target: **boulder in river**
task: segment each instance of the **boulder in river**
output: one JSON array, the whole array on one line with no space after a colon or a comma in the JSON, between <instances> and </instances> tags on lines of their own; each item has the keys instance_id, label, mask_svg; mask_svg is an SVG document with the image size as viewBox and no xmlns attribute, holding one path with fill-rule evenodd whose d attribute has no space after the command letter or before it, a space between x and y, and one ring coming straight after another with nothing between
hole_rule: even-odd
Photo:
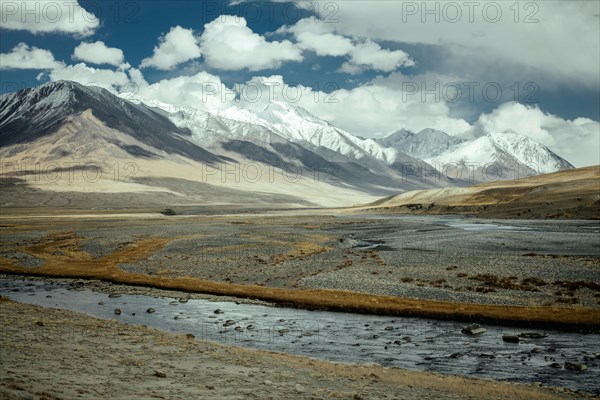
<instances>
[{"instance_id":1,"label":"boulder in river","mask_svg":"<svg viewBox=\"0 0 600 400\"><path fill-rule=\"evenodd\" d=\"M542 353L543 351L543 349L539 347L536 347L530 350L531 353Z\"/></svg>"},{"instance_id":2,"label":"boulder in river","mask_svg":"<svg viewBox=\"0 0 600 400\"><path fill-rule=\"evenodd\" d=\"M114 314L117 315L121 315L121 309L117 308L114 310Z\"/></svg>"},{"instance_id":3,"label":"boulder in river","mask_svg":"<svg viewBox=\"0 0 600 400\"><path fill-rule=\"evenodd\" d=\"M214 309L214 314L223 314L224 312L220 309L216 309L215 311Z\"/></svg>"},{"instance_id":4,"label":"boulder in river","mask_svg":"<svg viewBox=\"0 0 600 400\"><path fill-rule=\"evenodd\" d=\"M229 326L234 325L236 322L235 321L230 319L231 320L224 321L226 322L222 325L226 327Z\"/></svg>"},{"instance_id":5,"label":"boulder in river","mask_svg":"<svg viewBox=\"0 0 600 400\"><path fill-rule=\"evenodd\" d=\"M483 333L486 332L486 329L481 327L479 324L471 324L471 325L464 327L461 332L465 334L472 335L478 335Z\"/></svg>"},{"instance_id":6,"label":"boulder in river","mask_svg":"<svg viewBox=\"0 0 600 400\"><path fill-rule=\"evenodd\" d=\"M574 371L582 371L587 370L587 366L584 364L572 362L565 362L565 365L564 363L565 368Z\"/></svg>"},{"instance_id":7,"label":"boulder in river","mask_svg":"<svg viewBox=\"0 0 600 400\"><path fill-rule=\"evenodd\" d=\"M151 308L149 308L146 310L146 314L147 313L151 314L155 312L155 309Z\"/></svg>"},{"instance_id":8,"label":"boulder in river","mask_svg":"<svg viewBox=\"0 0 600 400\"><path fill-rule=\"evenodd\" d=\"M503 339L504 342L515 343L519 343L520 339L519 336L513 335L503 335L502 339Z\"/></svg>"}]
</instances>

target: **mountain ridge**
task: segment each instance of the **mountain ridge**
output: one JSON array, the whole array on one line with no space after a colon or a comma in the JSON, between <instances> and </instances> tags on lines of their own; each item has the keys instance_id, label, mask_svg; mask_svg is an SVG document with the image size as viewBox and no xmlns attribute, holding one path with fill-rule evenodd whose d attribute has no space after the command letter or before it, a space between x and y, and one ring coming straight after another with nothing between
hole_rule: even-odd
<instances>
[{"instance_id":1,"label":"mountain ridge","mask_svg":"<svg viewBox=\"0 0 600 400\"><path fill-rule=\"evenodd\" d=\"M217 113L189 108L182 109L156 100L116 96L106 89L65 81L58 81L0 96L0 155L12 161L39 159L41 153L45 162L57 161L84 162L83 152L76 151L76 142L92 161L96 152L106 167L112 157L123 162L137 162L146 167L145 176L170 176L174 179L182 178L177 172L185 163L202 170L204 164L216 170L245 168L253 163L264 169L273 169L285 176L293 171L304 172L299 181L304 192L302 201L313 201L306 196L325 196L324 190L339 194L339 199L348 198L348 193L356 197L389 195L414 190L476 183L483 180L472 174L469 179L457 178L456 170L449 174L437 165L465 162L457 157L469 146L474 146L469 155L480 152L483 161L490 161L498 168L516 167L530 175L539 172L526 168L525 164L541 160L546 169L569 169L571 165L539 143L520 135L495 134L486 139L465 140L429 128L416 133L403 129L380 139L359 138L343 130L297 106L279 102L272 103L259 112L233 107ZM225 187L231 184L243 190L283 193L281 187L260 184L254 185L228 182L212 177L212 184ZM74 135L71 144L62 140L57 135ZM185 179L199 180L190 172L185 172ZM433 178L425 173L438 170L437 176ZM478 140L494 151L478 145Z\"/></svg>"}]
</instances>

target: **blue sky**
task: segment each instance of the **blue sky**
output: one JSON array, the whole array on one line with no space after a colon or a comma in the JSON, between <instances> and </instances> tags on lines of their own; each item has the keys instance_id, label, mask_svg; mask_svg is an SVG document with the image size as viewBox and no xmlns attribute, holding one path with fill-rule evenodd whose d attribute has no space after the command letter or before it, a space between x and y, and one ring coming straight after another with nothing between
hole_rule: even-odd
<instances>
[{"instance_id":1,"label":"blue sky","mask_svg":"<svg viewBox=\"0 0 600 400\"><path fill-rule=\"evenodd\" d=\"M72 17L63 7L59 21L52 1L30 2L31 13L23 16L22 2L2 2L1 92L39 85L50 80L70 79L112 87L117 92L131 81L140 87L139 94L181 106L199 106L196 94L202 80L215 80L231 89L235 83L275 81L287 85L313 89L298 105L344 129L363 136L380 136L401 128L416 130L432 127L456 134L489 130L512 130L529 135L556 151L576 155L581 149L596 143L600 106L600 79L598 69L598 2L519 2L491 2L500 5L501 17L495 18L499 10L482 1L476 9L449 8L442 2L429 2L424 10L421 2L364 1L340 2L302 0L296 3L244 1L71 1ZM314 100L314 90L335 94L336 103L323 104ZM199 105L208 109L228 107L229 103ZM594 155L587 155L582 162L592 163ZM460 99L453 101L458 87L461 91ZM574 139L582 143L578 146L568 143Z\"/></svg>"}]
</instances>

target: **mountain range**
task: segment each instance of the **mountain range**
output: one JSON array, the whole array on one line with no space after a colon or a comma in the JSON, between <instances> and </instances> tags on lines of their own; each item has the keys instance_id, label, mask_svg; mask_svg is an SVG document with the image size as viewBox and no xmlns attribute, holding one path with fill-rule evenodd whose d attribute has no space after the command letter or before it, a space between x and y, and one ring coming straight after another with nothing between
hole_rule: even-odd
<instances>
[{"instance_id":1,"label":"mountain range","mask_svg":"<svg viewBox=\"0 0 600 400\"><path fill-rule=\"evenodd\" d=\"M412 190L465 185L492 180L511 179L573 168L568 162L542 145L525 136L513 133L491 133L473 138L452 136L438 130L426 129L416 133L403 129L382 138L370 139L360 138L342 130L297 106L281 102L273 102L258 112L236 106L219 112L176 107L151 99L119 97L104 89L66 81L58 81L0 96L0 156L2 160L2 194L0 204L5 207L30 206L110 207L211 204L302 206L332 206L357 204Z\"/></svg>"}]
</instances>

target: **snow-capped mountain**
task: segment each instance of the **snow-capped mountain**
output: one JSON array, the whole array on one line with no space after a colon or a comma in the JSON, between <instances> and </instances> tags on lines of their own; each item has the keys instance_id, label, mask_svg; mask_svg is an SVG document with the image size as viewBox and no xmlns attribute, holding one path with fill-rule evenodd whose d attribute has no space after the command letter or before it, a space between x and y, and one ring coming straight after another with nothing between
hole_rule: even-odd
<instances>
[{"instance_id":1,"label":"snow-capped mountain","mask_svg":"<svg viewBox=\"0 0 600 400\"><path fill-rule=\"evenodd\" d=\"M362 139L348 133L313 115L303 108L278 101L273 101L263 110L257 113L253 113L247 110L234 107L225 110L219 114L230 119L263 126L279 135L287 140L298 143L307 143L317 147L323 147L358 160L368 155L389 164L405 156L395 149L382 146L372 139Z\"/></svg>"},{"instance_id":2,"label":"snow-capped mountain","mask_svg":"<svg viewBox=\"0 0 600 400\"><path fill-rule=\"evenodd\" d=\"M384 138L378 139L379 144L401 150L410 155L416 158L425 159L437 156L442 154L464 142L465 140L434 129L425 129L416 134L407 130L401 130L391 134Z\"/></svg>"},{"instance_id":3,"label":"snow-capped mountain","mask_svg":"<svg viewBox=\"0 0 600 400\"><path fill-rule=\"evenodd\" d=\"M226 138L230 140L247 140L266 146L272 143L293 142L309 148L318 153L328 150L365 164L373 160L384 163L397 171L407 164L422 164L422 168L433 168L445 173L448 165L469 165L472 170L493 165L504 170L501 176L507 178L525 173L529 175L574 168L571 164L542 145L525 136L513 133L495 133L483 138L468 139L450 135L436 129L424 129L417 133L402 129L382 138L373 139L357 137L317 117L301 107L278 101L274 101L261 111L255 112L239 107L232 107L214 114L199 110L169 113L169 117L178 126L192 131L197 142L203 144L219 142ZM161 108L166 110L176 108L162 104ZM486 180L483 176L473 176L475 180Z\"/></svg>"},{"instance_id":4,"label":"snow-capped mountain","mask_svg":"<svg viewBox=\"0 0 600 400\"><path fill-rule=\"evenodd\" d=\"M335 170L336 179L340 179L350 185L369 186L378 193L390 187L437 186L436 182L419 182L417 177L403 177L397 162L425 163L395 149L383 147L371 139L360 139L318 118L302 108L279 103L272 103L258 114L245 109L233 107L217 113L212 113L200 110L170 113L169 117L178 127L192 131L192 140L197 144L209 148L212 152L227 151L229 156L262 162L271 165L291 164L300 165L310 170L320 169Z\"/></svg>"},{"instance_id":5,"label":"snow-capped mountain","mask_svg":"<svg viewBox=\"0 0 600 400\"><path fill-rule=\"evenodd\" d=\"M156 154L164 152L184 156L196 160L210 163L220 161L219 157L191 143L188 139L191 133L187 130L178 127L168 118L141 104L135 104L120 98L104 89L94 86L86 86L70 81L60 81L46 84L39 87L0 96L0 146L32 142L57 130L67 122L71 116L80 114L87 110L92 110L94 117L103 122L107 127L126 134L133 139L156 150ZM120 143L120 139L114 138L113 143ZM124 147L129 150L136 151L131 147Z\"/></svg>"},{"instance_id":6,"label":"snow-capped mountain","mask_svg":"<svg viewBox=\"0 0 600 400\"><path fill-rule=\"evenodd\" d=\"M433 165L445 165L449 164L460 165L468 165L472 168L484 168L491 165L508 170L518 171L519 167L521 172L520 176L539 174L574 168L570 163L554 153L545 146L525 136L514 133L491 133L470 141L464 141L451 148L447 151L432 157L425 158L425 160Z\"/></svg>"},{"instance_id":7,"label":"snow-capped mountain","mask_svg":"<svg viewBox=\"0 0 600 400\"><path fill-rule=\"evenodd\" d=\"M501 149L512 156L520 162L533 168L540 174L555 172L560 170L573 169L573 165L553 152L545 146L528 137L514 133L491 133L486 136L494 143L496 148Z\"/></svg>"},{"instance_id":8,"label":"snow-capped mountain","mask_svg":"<svg viewBox=\"0 0 600 400\"><path fill-rule=\"evenodd\" d=\"M26 166L26 175L39 173L46 168L71 171L62 177L76 176L75 181L23 180L23 174L9 168L1 172L17 183L4 192L0 205L14 204L9 199L22 199L23 204L62 204L89 206L90 202L107 205L198 204L220 202L240 204L337 205L356 204L404 191L435 187L442 183L403 175L391 161L398 159L399 151L386 149L371 140L358 139L301 109L275 103L260 114L238 109L219 114L200 110L184 109L149 99L127 99L116 96L104 89L62 81L0 96L0 157L5 165ZM100 170L99 178L94 181L72 171L73 167L84 171L91 164ZM97 193L84 196L75 193ZM117 179L124 173L126 179Z\"/></svg>"},{"instance_id":9,"label":"snow-capped mountain","mask_svg":"<svg viewBox=\"0 0 600 400\"><path fill-rule=\"evenodd\" d=\"M258 112L236 107L217 112L176 107L153 99L121 98L102 88L85 86L73 82L61 81L0 96L0 157L14 163L28 161L84 164L93 161L107 169L117 161L144 166L144 179L151 179L152 185L142 187L130 181L121 190L147 191L161 190L179 196L179 201L206 201L205 191L208 186L211 192L231 194L232 187L242 193L252 192L255 199L269 192L295 204L338 204L352 198L357 202L406 191L452 185L466 185L487 179L482 173L468 180L454 179L445 174L432 178L423 171L446 171L449 164L454 169L468 168L476 170L489 165L501 170L500 178L512 178L515 167L522 176L573 168L568 162L528 137L512 133L493 133L471 140L456 137L429 128L417 133L402 130L380 139L360 138L340 129L299 107L276 101ZM254 162L254 168L265 169L268 182L258 183L244 179L229 180L214 171L239 169ZM302 171L293 189L287 177L290 171ZM84 190L93 191L105 186L89 186ZM176 187L172 182L187 182ZM47 186L39 190L58 189ZM204 176L208 166L211 174ZM200 185L203 189L190 189Z\"/></svg>"},{"instance_id":10,"label":"snow-capped mountain","mask_svg":"<svg viewBox=\"0 0 600 400\"><path fill-rule=\"evenodd\" d=\"M541 144L526 136L514 133L492 133L471 139L467 139L449 135L444 132L432 129L425 129L416 134L407 130L400 130L377 140L381 145L398 149L413 157L421 159L440 171L447 170L448 166L470 170L472 180L486 180L485 176L472 172L478 170L494 168L495 172L500 177L508 179L519 176L526 176L574 168L571 164Z\"/></svg>"}]
</instances>

